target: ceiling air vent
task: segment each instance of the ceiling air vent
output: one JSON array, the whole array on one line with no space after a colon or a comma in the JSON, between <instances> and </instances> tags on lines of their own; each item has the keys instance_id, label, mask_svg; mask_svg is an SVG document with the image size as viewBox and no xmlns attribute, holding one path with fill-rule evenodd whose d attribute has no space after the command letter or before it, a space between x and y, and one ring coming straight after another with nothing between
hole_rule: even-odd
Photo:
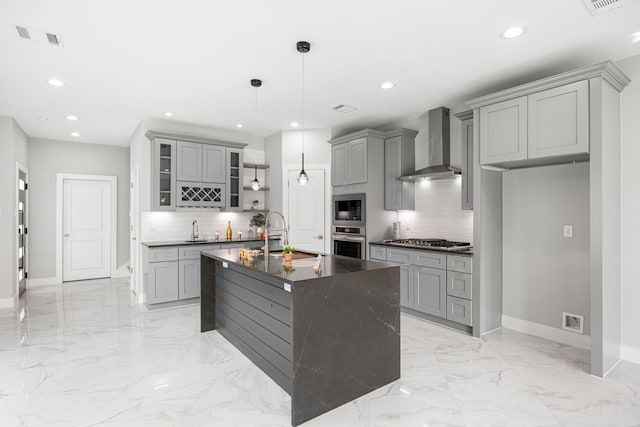
<instances>
[{"instance_id":1,"label":"ceiling air vent","mask_svg":"<svg viewBox=\"0 0 640 427\"><path fill-rule=\"evenodd\" d=\"M638 0L582 0L586 7L592 15L596 16L605 13L629 3L633 2Z\"/></svg>"},{"instance_id":2,"label":"ceiling air vent","mask_svg":"<svg viewBox=\"0 0 640 427\"><path fill-rule=\"evenodd\" d=\"M342 113L349 113L354 111L358 108L352 106L341 104L332 108L333 110L338 111Z\"/></svg>"},{"instance_id":3,"label":"ceiling air vent","mask_svg":"<svg viewBox=\"0 0 640 427\"><path fill-rule=\"evenodd\" d=\"M30 27L19 25L12 25L18 37L22 39L47 45L57 47L63 47L62 39L60 35L42 30L34 27Z\"/></svg>"},{"instance_id":4,"label":"ceiling air vent","mask_svg":"<svg viewBox=\"0 0 640 427\"><path fill-rule=\"evenodd\" d=\"M28 29L25 27L16 25L14 27L17 32L18 36L25 39L31 39L31 36Z\"/></svg>"},{"instance_id":5,"label":"ceiling air vent","mask_svg":"<svg viewBox=\"0 0 640 427\"><path fill-rule=\"evenodd\" d=\"M59 36L56 35L51 33L46 33L47 41L48 39L49 44L57 46L59 46L61 43Z\"/></svg>"}]
</instances>

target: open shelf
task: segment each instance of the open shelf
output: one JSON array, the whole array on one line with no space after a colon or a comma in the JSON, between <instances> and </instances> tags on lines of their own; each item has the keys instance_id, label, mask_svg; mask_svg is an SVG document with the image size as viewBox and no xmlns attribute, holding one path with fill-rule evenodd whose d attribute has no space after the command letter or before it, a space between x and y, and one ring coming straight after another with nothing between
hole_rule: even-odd
<instances>
[{"instance_id":1,"label":"open shelf","mask_svg":"<svg viewBox=\"0 0 640 427\"><path fill-rule=\"evenodd\" d=\"M244 163L244 164L244 168L251 168L264 169L268 169L270 166L267 164L246 163Z\"/></svg>"},{"instance_id":2,"label":"open shelf","mask_svg":"<svg viewBox=\"0 0 640 427\"><path fill-rule=\"evenodd\" d=\"M265 214L269 212L269 210L263 210L257 209L259 210L249 209L243 209L243 212L248 213L260 213Z\"/></svg>"}]
</instances>

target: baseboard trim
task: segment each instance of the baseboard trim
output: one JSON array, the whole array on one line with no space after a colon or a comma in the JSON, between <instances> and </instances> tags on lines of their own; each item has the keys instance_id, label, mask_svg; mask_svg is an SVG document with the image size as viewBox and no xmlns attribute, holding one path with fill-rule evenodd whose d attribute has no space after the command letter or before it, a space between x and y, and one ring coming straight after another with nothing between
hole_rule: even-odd
<instances>
[{"instance_id":1,"label":"baseboard trim","mask_svg":"<svg viewBox=\"0 0 640 427\"><path fill-rule=\"evenodd\" d=\"M633 363L640 364L640 348L625 345L621 345L621 359Z\"/></svg>"},{"instance_id":2,"label":"baseboard trim","mask_svg":"<svg viewBox=\"0 0 640 427\"><path fill-rule=\"evenodd\" d=\"M588 350L591 350L591 340L589 335L583 335L557 328L549 327L549 326L512 317L503 314L502 321L503 327L509 329L543 338L560 343Z\"/></svg>"},{"instance_id":3,"label":"baseboard trim","mask_svg":"<svg viewBox=\"0 0 640 427\"><path fill-rule=\"evenodd\" d=\"M50 285L61 284L57 281L56 277L48 277L46 278L28 279L28 282L27 287L31 287L46 286Z\"/></svg>"},{"instance_id":4,"label":"baseboard trim","mask_svg":"<svg viewBox=\"0 0 640 427\"><path fill-rule=\"evenodd\" d=\"M0 299L0 309L14 309L17 305L17 301L18 299L17 294L16 296L9 298L4 298Z\"/></svg>"},{"instance_id":5,"label":"baseboard trim","mask_svg":"<svg viewBox=\"0 0 640 427\"><path fill-rule=\"evenodd\" d=\"M110 277L114 278L120 278L127 277L130 275L129 268L129 264L128 262L118 267L118 268L115 273L115 274Z\"/></svg>"}]
</instances>

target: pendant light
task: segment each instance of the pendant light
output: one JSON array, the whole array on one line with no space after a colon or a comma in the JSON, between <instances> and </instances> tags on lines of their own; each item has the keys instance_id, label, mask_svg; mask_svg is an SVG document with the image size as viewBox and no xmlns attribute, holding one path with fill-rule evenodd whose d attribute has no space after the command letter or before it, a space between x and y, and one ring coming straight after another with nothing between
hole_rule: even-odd
<instances>
[{"instance_id":1,"label":"pendant light","mask_svg":"<svg viewBox=\"0 0 640 427\"><path fill-rule=\"evenodd\" d=\"M308 175L304 169L304 155L305 121L305 75L304 58L304 54L310 52L310 43L305 41L299 41L296 46L298 52L302 53L302 120L301 124L302 138L302 152L301 150L302 158L302 167L297 179L300 185L306 185L309 179Z\"/></svg>"},{"instance_id":2,"label":"pendant light","mask_svg":"<svg viewBox=\"0 0 640 427\"><path fill-rule=\"evenodd\" d=\"M251 79L251 86L255 88L255 116L254 135L254 139L257 139L258 114L258 88L262 86L262 81L259 79ZM261 184L257 178L257 165L254 169L254 179L251 183L251 187L253 191L257 191L261 188Z\"/></svg>"}]
</instances>

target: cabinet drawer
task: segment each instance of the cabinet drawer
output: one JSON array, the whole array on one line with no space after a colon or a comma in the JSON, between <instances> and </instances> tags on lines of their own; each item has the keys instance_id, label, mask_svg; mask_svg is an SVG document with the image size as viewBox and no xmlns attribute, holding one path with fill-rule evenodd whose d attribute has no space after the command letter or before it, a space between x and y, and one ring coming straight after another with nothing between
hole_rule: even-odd
<instances>
[{"instance_id":1,"label":"cabinet drawer","mask_svg":"<svg viewBox=\"0 0 640 427\"><path fill-rule=\"evenodd\" d=\"M200 252L205 251L219 249L221 245L192 245L194 246L180 247L179 250L179 260L194 259L200 259Z\"/></svg>"},{"instance_id":2,"label":"cabinet drawer","mask_svg":"<svg viewBox=\"0 0 640 427\"><path fill-rule=\"evenodd\" d=\"M462 273L450 271L447 271L447 295L462 298L468 299L472 299L472 275L467 273Z\"/></svg>"},{"instance_id":3,"label":"cabinet drawer","mask_svg":"<svg viewBox=\"0 0 640 427\"><path fill-rule=\"evenodd\" d=\"M434 268L442 269L446 269L447 261L447 255L434 252L424 251L416 251L414 257L414 264L420 266Z\"/></svg>"},{"instance_id":4,"label":"cabinet drawer","mask_svg":"<svg viewBox=\"0 0 640 427\"><path fill-rule=\"evenodd\" d=\"M371 245L370 248L370 259L375 260L386 261L387 259L387 248L380 246Z\"/></svg>"},{"instance_id":5,"label":"cabinet drawer","mask_svg":"<svg viewBox=\"0 0 640 427\"><path fill-rule=\"evenodd\" d=\"M396 263L405 264L414 264L414 255L413 251L393 248L387 248L387 261Z\"/></svg>"},{"instance_id":6,"label":"cabinet drawer","mask_svg":"<svg viewBox=\"0 0 640 427\"><path fill-rule=\"evenodd\" d=\"M451 255L447 255L447 270L459 272L464 273L472 273L472 257Z\"/></svg>"},{"instance_id":7,"label":"cabinet drawer","mask_svg":"<svg viewBox=\"0 0 640 427\"><path fill-rule=\"evenodd\" d=\"M220 244L220 248L223 249L239 248L243 248L245 247L245 243L239 242L223 242Z\"/></svg>"},{"instance_id":8,"label":"cabinet drawer","mask_svg":"<svg viewBox=\"0 0 640 427\"><path fill-rule=\"evenodd\" d=\"M148 252L148 262L155 262L174 261L178 260L178 247L171 247L169 248L150 248Z\"/></svg>"},{"instance_id":9,"label":"cabinet drawer","mask_svg":"<svg viewBox=\"0 0 640 427\"><path fill-rule=\"evenodd\" d=\"M471 301L465 299L449 296L447 298L447 314L446 319L469 326L473 325L472 324L472 315Z\"/></svg>"}]
</instances>

